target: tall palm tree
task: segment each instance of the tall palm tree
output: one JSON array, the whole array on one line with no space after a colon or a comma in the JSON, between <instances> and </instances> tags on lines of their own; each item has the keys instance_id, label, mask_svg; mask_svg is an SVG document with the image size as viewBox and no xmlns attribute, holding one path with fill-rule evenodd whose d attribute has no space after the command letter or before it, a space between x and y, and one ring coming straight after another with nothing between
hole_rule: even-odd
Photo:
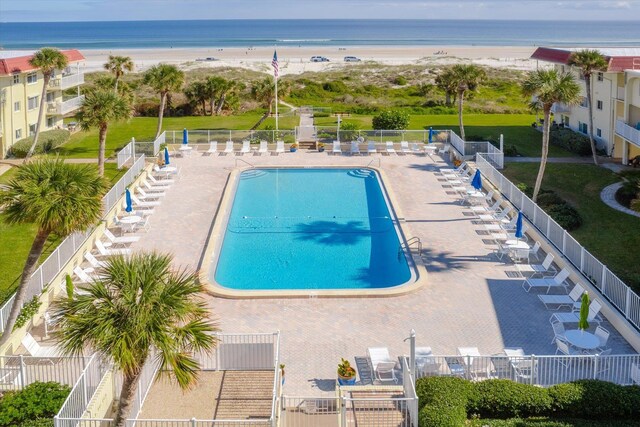
<instances>
[{"instance_id":1,"label":"tall palm tree","mask_svg":"<svg viewBox=\"0 0 640 427\"><path fill-rule=\"evenodd\" d=\"M192 353L209 352L216 346L216 339L210 334L218 329L207 319L208 311L204 302L200 297L203 290L194 273L171 270L171 256L154 253L138 253L128 258L120 257L111 257L98 280L86 286L86 292L73 298L60 298L54 302L54 316L60 323L59 331L55 334L64 355L81 355L87 347L99 353L104 359L112 361L123 376L120 398L115 418L115 427L124 426L136 392L138 381L145 363L159 363L161 373L170 374L184 390L196 384L199 365Z\"/></svg>"},{"instance_id":2,"label":"tall palm tree","mask_svg":"<svg viewBox=\"0 0 640 427\"><path fill-rule=\"evenodd\" d=\"M100 176L104 176L104 170L106 141L108 126L110 122L118 121L127 119L131 117L131 106L127 100L113 91L98 88L87 92L82 105L75 117L81 129L86 130L97 128L99 133L98 171Z\"/></svg>"},{"instance_id":3,"label":"tall palm tree","mask_svg":"<svg viewBox=\"0 0 640 427\"><path fill-rule=\"evenodd\" d=\"M160 135L162 128L162 120L169 92L180 90L184 83L185 77L183 72L173 65L164 64L160 64L150 68L145 72L143 80L144 84L148 85L160 94L160 102L157 131L155 138Z\"/></svg>"},{"instance_id":4,"label":"tall palm tree","mask_svg":"<svg viewBox=\"0 0 640 427\"><path fill-rule=\"evenodd\" d=\"M207 114L206 105L208 99L207 96L207 92L206 83L202 81L194 81L187 86L184 91L185 95L192 105L196 106L200 106L202 109L202 114L205 115Z\"/></svg>"},{"instance_id":5,"label":"tall palm tree","mask_svg":"<svg viewBox=\"0 0 640 427\"><path fill-rule=\"evenodd\" d=\"M535 185L532 199L535 203L540 190L546 166L549 146L550 122L551 109L554 103L563 103L567 105L575 105L579 102L580 96L580 88L572 74L568 73L561 73L554 69L548 70L538 70L531 72L522 85L522 92L527 97L536 97L534 104L541 108L544 116L541 161Z\"/></svg>"},{"instance_id":6,"label":"tall palm tree","mask_svg":"<svg viewBox=\"0 0 640 427\"><path fill-rule=\"evenodd\" d=\"M131 58L127 56L119 56L109 55L107 63L104 64L104 68L114 74L115 78L115 92L118 93L118 83L120 79L125 73L125 71L131 72L134 68L134 64Z\"/></svg>"},{"instance_id":7,"label":"tall palm tree","mask_svg":"<svg viewBox=\"0 0 640 427\"><path fill-rule=\"evenodd\" d=\"M445 103L449 108L456 99L457 88L457 84L454 79L454 75L451 68L447 68L441 73L436 77L435 82L436 86L445 92Z\"/></svg>"},{"instance_id":8,"label":"tall palm tree","mask_svg":"<svg viewBox=\"0 0 640 427\"><path fill-rule=\"evenodd\" d=\"M37 232L24 266L14 302L12 306L4 333L0 339L0 347L7 341L24 302L28 287L28 283L42 254L45 243L50 235L64 236L77 231L82 231L93 225L99 220L102 209L101 200L106 188L103 178L99 177L93 165L80 165L66 164L61 160L48 159L22 165L18 170L14 179L9 182L6 189L0 191L0 209L4 214L4 220L9 224L36 224Z\"/></svg>"},{"instance_id":9,"label":"tall palm tree","mask_svg":"<svg viewBox=\"0 0 640 427\"><path fill-rule=\"evenodd\" d=\"M579 51L573 52L569 58L568 64L577 68L584 78L586 87L586 97L588 105L589 123L588 134L590 142L594 164L598 165L595 143L593 135L593 118L592 95L592 76L594 72L599 72L606 71L608 67L608 62L602 54L597 50L584 49Z\"/></svg>"},{"instance_id":10,"label":"tall palm tree","mask_svg":"<svg viewBox=\"0 0 640 427\"><path fill-rule=\"evenodd\" d=\"M258 122L253 128L257 128L272 112L273 106L275 99L275 84L272 77L266 77L266 78L253 84L251 88L251 96L257 101L263 105L267 110ZM279 80L278 90L280 95L285 96L288 92L290 88L289 84L285 81Z\"/></svg>"},{"instance_id":11,"label":"tall palm tree","mask_svg":"<svg viewBox=\"0 0 640 427\"><path fill-rule=\"evenodd\" d=\"M486 78L486 74L484 70L476 65L468 64L458 64L451 67L453 83L455 83L458 101L458 115L461 138L465 141L465 134L463 122L463 110L464 96L466 92L472 92L476 91L478 87Z\"/></svg>"},{"instance_id":12,"label":"tall palm tree","mask_svg":"<svg viewBox=\"0 0 640 427\"><path fill-rule=\"evenodd\" d=\"M237 94L237 92L245 88L244 84L232 80L228 80L224 79L224 82L220 86L219 96L218 98L216 110L216 115L219 115L227 103L227 98L231 97Z\"/></svg>"},{"instance_id":13,"label":"tall palm tree","mask_svg":"<svg viewBox=\"0 0 640 427\"><path fill-rule=\"evenodd\" d=\"M29 62L32 66L38 68L43 74L43 86L40 99L38 118L36 125L36 129L33 142L24 160L25 163L33 154L40 134L46 98L46 92L50 81L56 69L60 70L66 68L68 64L68 58L61 52L54 48L42 48L33 55Z\"/></svg>"},{"instance_id":14,"label":"tall palm tree","mask_svg":"<svg viewBox=\"0 0 640 427\"><path fill-rule=\"evenodd\" d=\"M226 79L218 76L209 76L206 80L205 84L207 97L209 101L210 109L210 113L213 117L216 113L216 104L221 92L226 84Z\"/></svg>"}]
</instances>

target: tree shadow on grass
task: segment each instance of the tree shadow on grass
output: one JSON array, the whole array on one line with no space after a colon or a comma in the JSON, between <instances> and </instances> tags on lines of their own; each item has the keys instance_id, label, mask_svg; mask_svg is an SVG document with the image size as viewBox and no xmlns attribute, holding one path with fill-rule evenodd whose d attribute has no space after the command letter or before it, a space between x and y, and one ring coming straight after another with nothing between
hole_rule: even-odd
<instances>
[{"instance_id":1,"label":"tree shadow on grass","mask_svg":"<svg viewBox=\"0 0 640 427\"><path fill-rule=\"evenodd\" d=\"M344 223L333 221L314 221L309 223L304 223L296 225L297 240L310 241L329 246L349 245L353 245L365 238L369 238L371 231L368 227L365 227L363 221L349 221Z\"/></svg>"}]
</instances>

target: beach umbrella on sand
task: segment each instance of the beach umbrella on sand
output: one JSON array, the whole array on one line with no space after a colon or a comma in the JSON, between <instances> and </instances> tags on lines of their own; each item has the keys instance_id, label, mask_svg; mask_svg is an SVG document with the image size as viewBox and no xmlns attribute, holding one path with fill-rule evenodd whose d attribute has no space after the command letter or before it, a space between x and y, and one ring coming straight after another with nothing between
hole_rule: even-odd
<instances>
[{"instance_id":1,"label":"beach umbrella on sand","mask_svg":"<svg viewBox=\"0 0 640 427\"><path fill-rule=\"evenodd\" d=\"M129 189L127 188L125 192L125 211L129 213L133 211L132 204L131 194Z\"/></svg>"},{"instance_id":2,"label":"beach umbrella on sand","mask_svg":"<svg viewBox=\"0 0 640 427\"><path fill-rule=\"evenodd\" d=\"M170 161L168 149L166 146L164 150L164 155L165 165L169 165L170 163Z\"/></svg>"},{"instance_id":3,"label":"beach umbrella on sand","mask_svg":"<svg viewBox=\"0 0 640 427\"><path fill-rule=\"evenodd\" d=\"M590 298L589 297L588 292L584 292L581 302L579 319L578 328L583 331L588 329L589 327L588 319L589 313Z\"/></svg>"},{"instance_id":4,"label":"beach umbrella on sand","mask_svg":"<svg viewBox=\"0 0 640 427\"><path fill-rule=\"evenodd\" d=\"M184 128L183 131L183 144L186 145L188 144L188 132L186 128Z\"/></svg>"},{"instance_id":5,"label":"beach umbrella on sand","mask_svg":"<svg viewBox=\"0 0 640 427\"><path fill-rule=\"evenodd\" d=\"M481 190L482 186L482 181L481 174L480 170L476 170L476 172L471 183L472 186L477 190Z\"/></svg>"},{"instance_id":6,"label":"beach umbrella on sand","mask_svg":"<svg viewBox=\"0 0 640 427\"><path fill-rule=\"evenodd\" d=\"M518 214L516 222L515 237L518 239L523 237L523 216L521 211L519 211Z\"/></svg>"},{"instance_id":7,"label":"beach umbrella on sand","mask_svg":"<svg viewBox=\"0 0 640 427\"><path fill-rule=\"evenodd\" d=\"M433 128L431 127L429 127L428 142L431 143L433 142Z\"/></svg>"}]
</instances>

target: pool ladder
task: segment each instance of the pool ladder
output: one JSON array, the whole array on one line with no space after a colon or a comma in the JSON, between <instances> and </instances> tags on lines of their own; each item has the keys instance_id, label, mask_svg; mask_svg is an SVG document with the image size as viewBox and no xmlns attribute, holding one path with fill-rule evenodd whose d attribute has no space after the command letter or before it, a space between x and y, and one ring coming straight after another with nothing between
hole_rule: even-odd
<instances>
[{"instance_id":1,"label":"pool ladder","mask_svg":"<svg viewBox=\"0 0 640 427\"><path fill-rule=\"evenodd\" d=\"M421 256L422 252L422 245L421 241L419 237L412 237L405 242L401 243L399 247L399 252L404 251L402 250L409 249L410 253L411 251L411 247L415 246L416 247L418 252L418 256Z\"/></svg>"}]
</instances>

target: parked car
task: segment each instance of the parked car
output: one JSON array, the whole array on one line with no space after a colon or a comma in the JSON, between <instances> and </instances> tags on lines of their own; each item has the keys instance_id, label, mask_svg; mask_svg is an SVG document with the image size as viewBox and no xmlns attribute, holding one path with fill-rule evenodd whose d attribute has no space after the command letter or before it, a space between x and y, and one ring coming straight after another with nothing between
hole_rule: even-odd
<instances>
[{"instance_id":1,"label":"parked car","mask_svg":"<svg viewBox=\"0 0 640 427\"><path fill-rule=\"evenodd\" d=\"M360 58L353 56L345 56L344 59L345 62L360 62L361 60Z\"/></svg>"},{"instance_id":2,"label":"parked car","mask_svg":"<svg viewBox=\"0 0 640 427\"><path fill-rule=\"evenodd\" d=\"M331 61L327 58L323 56L314 56L312 57L311 58L311 62L328 62Z\"/></svg>"}]
</instances>

